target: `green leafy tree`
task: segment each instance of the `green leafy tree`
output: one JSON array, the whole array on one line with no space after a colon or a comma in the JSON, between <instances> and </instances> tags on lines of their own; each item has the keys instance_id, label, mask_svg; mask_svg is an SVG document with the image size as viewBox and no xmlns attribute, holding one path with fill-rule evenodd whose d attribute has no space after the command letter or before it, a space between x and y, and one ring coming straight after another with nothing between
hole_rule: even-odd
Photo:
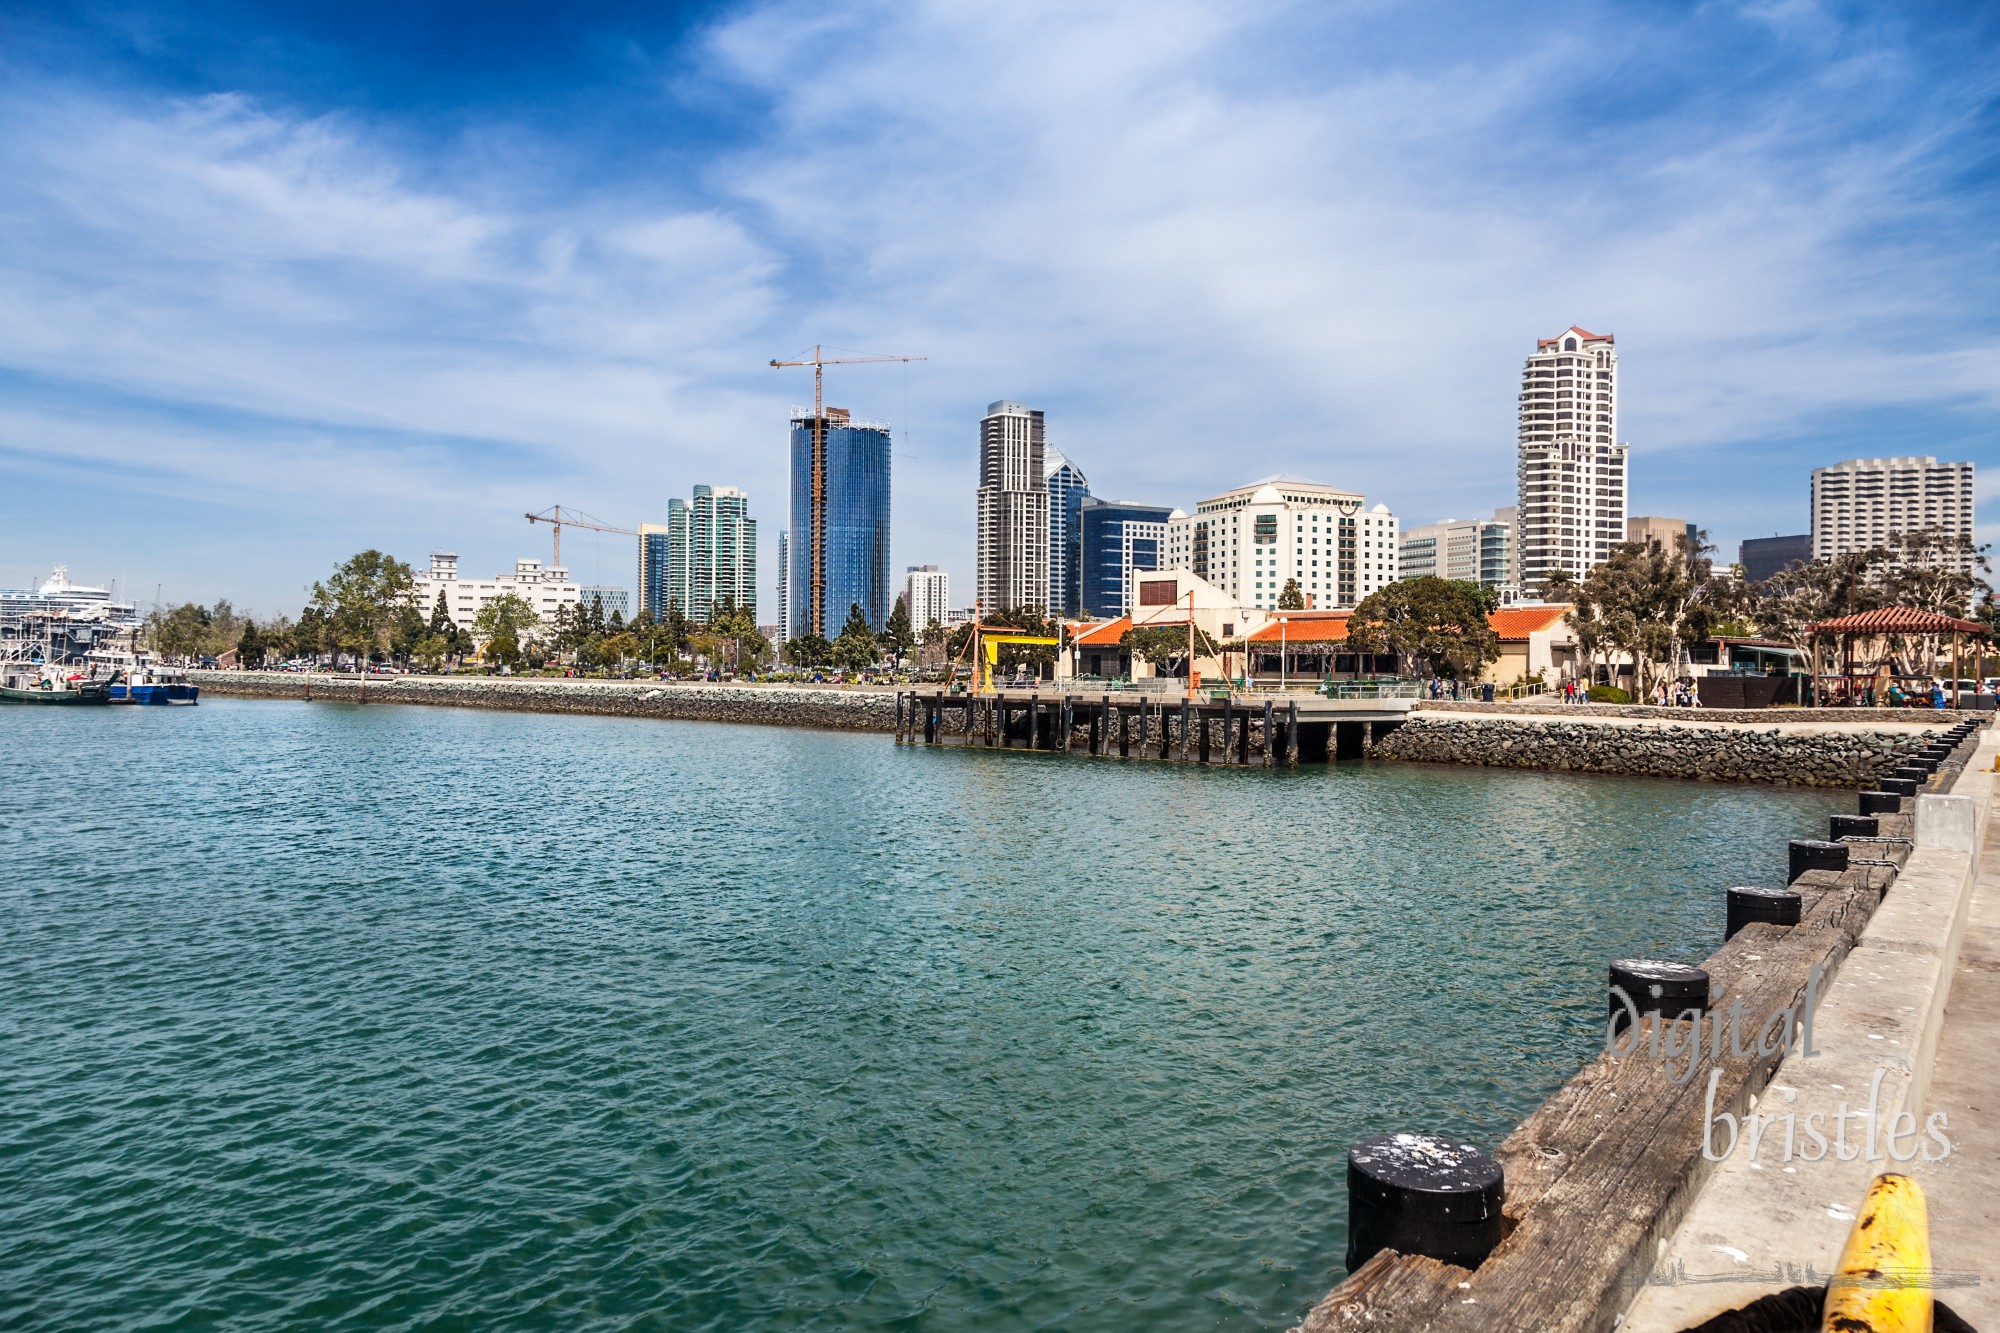
<instances>
[{"instance_id":1,"label":"green leafy tree","mask_svg":"<svg viewBox=\"0 0 2000 1333\"><path fill-rule=\"evenodd\" d=\"M239 666L247 670L260 668L264 663L267 646L263 632L253 620L246 624L236 646Z\"/></svg>"},{"instance_id":2,"label":"green leafy tree","mask_svg":"<svg viewBox=\"0 0 2000 1333\"><path fill-rule=\"evenodd\" d=\"M293 628L288 643L287 651L291 658L312 659L329 649L330 631L323 608L316 604L310 604L303 609L299 620Z\"/></svg>"},{"instance_id":3,"label":"green leafy tree","mask_svg":"<svg viewBox=\"0 0 2000 1333\"><path fill-rule=\"evenodd\" d=\"M755 664L764 661L770 654L769 642L756 625L754 614L749 608L738 606L733 599L726 597L719 602L711 619L709 628L711 633L728 641L728 647L722 650L733 665Z\"/></svg>"},{"instance_id":4,"label":"green leafy tree","mask_svg":"<svg viewBox=\"0 0 2000 1333\"><path fill-rule=\"evenodd\" d=\"M628 626L622 612L614 609L607 622L607 630L614 634L624 632Z\"/></svg>"},{"instance_id":5,"label":"green leafy tree","mask_svg":"<svg viewBox=\"0 0 2000 1333\"><path fill-rule=\"evenodd\" d=\"M427 671L435 671L440 668L450 649L450 643L443 635L427 632L416 642L413 657Z\"/></svg>"},{"instance_id":6,"label":"green leafy tree","mask_svg":"<svg viewBox=\"0 0 2000 1333\"><path fill-rule=\"evenodd\" d=\"M483 604L474 621L471 634L489 658L511 665L520 661L523 655L523 636L540 627L540 617L533 606L517 594L505 593Z\"/></svg>"},{"instance_id":7,"label":"green leafy tree","mask_svg":"<svg viewBox=\"0 0 2000 1333\"><path fill-rule=\"evenodd\" d=\"M784 644L785 656L794 666L808 669L829 666L833 660L832 645L822 636L809 634L792 638Z\"/></svg>"},{"instance_id":8,"label":"green leafy tree","mask_svg":"<svg viewBox=\"0 0 2000 1333\"><path fill-rule=\"evenodd\" d=\"M1288 578L1278 600L1277 607L1281 610L1305 610L1305 598L1296 578Z\"/></svg>"},{"instance_id":9,"label":"green leafy tree","mask_svg":"<svg viewBox=\"0 0 2000 1333\"><path fill-rule=\"evenodd\" d=\"M584 627L587 634L594 635L603 635L607 629L603 602L601 594L593 594L587 613L587 620Z\"/></svg>"},{"instance_id":10,"label":"green leafy tree","mask_svg":"<svg viewBox=\"0 0 2000 1333\"><path fill-rule=\"evenodd\" d=\"M416 581L409 565L372 549L358 553L339 565L325 583L316 583L312 590L313 602L324 609L335 647L354 654L358 661L377 655L386 647L399 614L412 598Z\"/></svg>"},{"instance_id":11,"label":"green leafy tree","mask_svg":"<svg viewBox=\"0 0 2000 1333\"><path fill-rule=\"evenodd\" d=\"M637 657L640 651L640 645L636 635L622 630L599 641L597 647L600 656L605 662L622 664Z\"/></svg>"},{"instance_id":12,"label":"green leafy tree","mask_svg":"<svg viewBox=\"0 0 2000 1333\"><path fill-rule=\"evenodd\" d=\"M1992 572L1986 545L1978 544L1961 532L1935 527L1911 532L1892 534L1888 543L1888 561L1882 573L1883 590L1890 604L1964 617L1974 609L1982 593L1992 592L1982 575Z\"/></svg>"},{"instance_id":13,"label":"green leafy tree","mask_svg":"<svg viewBox=\"0 0 2000 1333\"><path fill-rule=\"evenodd\" d=\"M1121 634L1120 645L1136 659L1147 661L1159 675L1183 675L1188 667L1190 650L1197 656L1215 656L1221 651L1217 643L1196 624L1191 635L1188 623L1183 624L1135 626Z\"/></svg>"},{"instance_id":14,"label":"green leafy tree","mask_svg":"<svg viewBox=\"0 0 2000 1333\"><path fill-rule=\"evenodd\" d=\"M1594 639L1628 657L1634 667L1633 687L1639 698L1650 698L1650 682L1685 671L1688 644L1710 638L1716 623L1736 613L1743 594L1738 579L1714 567L1705 533L1697 533L1693 540L1679 536L1671 549L1655 542L1621 543L1578 584L1563 582L1562 591L1573 592L1577 607L1571 622L1588 621L1594 630Z\"/></svg>"},{"instance_id":15,"label":"green leafy tree","mask_svg":"<svg viewBox=\"0 0 2000 1333\"><path fill-rule=\"evenodd\" d=\"M427 627L431 635L449 640L456 626L449 609L446 591L441 588L431 612Z\"/></svg>"},{"instance_id":16,"label":"green leafy tree","mask_svg":"<svg viewBox=\"0 0 2000 1333\"><path fill-rule=\"evenodd\" d=\"M163 613L156 611L148 618L150 637L156 652L169 658L191 659L202 654L208 643L212 623L210 611L189 601Z\"/></svg>"},{"instance_id":17,"label":"green leafy tree","mask_svg":"<svg viewBox=\"0 0 2000 1333\"><path fill-rule=\"evenodd\" d=\"M417 643L429 634L428 623L413 600L404 602L395 612L390 637L390 652L397 661L407 664L415 653Z\"/></svg>"},{"instance_id":18,"label":"green leafy tree","mask_svg":"<svg viewBox=\"0 0 2000 1333\"><path fill-rule=\"evenodd\" d=\"M869 669L878 661L880 653L875 634L858 604L853 603L841 632L832 644L834 664L845 670L858 671Z\"/></svg>"},{"instance_id":19,"label":"green leafy tree","mask_svg":"<svg viewBox=\"0 0 2000 1333\"><path fill-rule=\"evenodd\" d=\"M881 646L886 653L900 661L916 646L916 638L904 596L898 596L881 636Z\"/></svg>"},{"instance_id":20,"label":"green leafy tree","mask_svg":"<svg viewBox=\"0 0 2000 1333\"><path fill-rule=\"evenodd\" d=\"M1486 602L1475 583L1425 576L1393 582L1364 598L1350 619L1348 642L1357 652L1398 655L1407 662L1422 662L1427 673L1452 674L1467 679L1476 678L1481 668L1499 657L1499 638L1487 619Z\"/></svg>"}]
</instances>

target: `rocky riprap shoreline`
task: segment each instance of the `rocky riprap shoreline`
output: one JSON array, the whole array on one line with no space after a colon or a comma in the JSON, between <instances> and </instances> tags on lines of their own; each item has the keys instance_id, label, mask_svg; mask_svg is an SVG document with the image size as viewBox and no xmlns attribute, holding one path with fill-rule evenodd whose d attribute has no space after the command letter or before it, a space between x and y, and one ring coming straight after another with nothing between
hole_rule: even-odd
<instances>
[{"instance_id":1,"label":"rocky riprap shoreline","mask_svg":"<svg viewBox=\"0 0 2000 1333\"><path fill-rule=\"evenodd\" d=\"M1400 760L1803 786L1854 787L1874 782L1931 741L1930 729L1856 727L1854 718L1842 717L1843 726L1770 725L1712 724L1661 721L1650 724L1512 716L1450 716L1426 709L1375 742L1375 756ZM1894 720L1908 724L1930 719L1903 715Z\"/></svg>"},{"instance_id":2,"label":"rocky riprap shoreline","mask_svg":"<svg viewBox=\"0 0 2000 1333\"><path fill-rule=\"evenodd\" d=\"M366 683L366 703L416 704L518 711L622 716L891 733L895 722L894 693L829 688L542 679L506 677L370 677ZM356 677L262 672L202 672L194 677L204 692L222 696L293 699L311 699L339 702L360 702L362 684Z\"/></svg>"}]
</instances>

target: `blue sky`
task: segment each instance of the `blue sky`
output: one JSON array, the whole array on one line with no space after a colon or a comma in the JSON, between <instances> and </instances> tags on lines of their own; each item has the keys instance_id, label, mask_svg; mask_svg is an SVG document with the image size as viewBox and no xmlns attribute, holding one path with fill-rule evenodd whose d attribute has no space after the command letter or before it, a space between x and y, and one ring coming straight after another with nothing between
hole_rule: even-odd
<instances>
[{"instance_id":1,"label":"blue sky","mask_svg":"<svg viewBox=\"0 0 2000 1333\"><path fill-rule=\"evenodd\" d=\"M1179 504L1281 470L1361 490L1414 524L1512 503L1516 377L1535 340L1575 323L1618 336L1635 511L1700 521L1731 555L1740 537L1804 530L1809 468L1853 456L1925 453L1980 463L1981 538L2000 532L2000 7L1728 4L1543 7L1431 4L744 4L663 5L14 3L0 24L0 585L39 579L54 562L132 592L297 612L304 587L351 551L373 545L414 561L441 546L483 575L549 546L520 516L558 502L634 527L699 482L745 486L760 523L767 599L784 511L785 418L811 383L765 362L827 346L928 355L922 365L830 369L829 401L896 425L894 563L942 563L970 598L976 421L1003 396L1046 408L1051 436L1107 497ZM585 581L630 582L630 540L574 534L564 555Z\"/></svg>"}]
</instances>

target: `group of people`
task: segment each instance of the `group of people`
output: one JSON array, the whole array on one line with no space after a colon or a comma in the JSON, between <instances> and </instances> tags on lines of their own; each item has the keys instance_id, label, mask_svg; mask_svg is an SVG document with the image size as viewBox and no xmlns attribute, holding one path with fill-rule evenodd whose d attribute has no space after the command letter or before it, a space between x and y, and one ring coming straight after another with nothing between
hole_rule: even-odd
<instances>
[{"instance_id":1,"label":"group of people","mask_svg":"<svg viewBox=\"0 0 2000 1333\"><path fill-rule=\"evenodd\" d=\"M1670 706L1688 708L1698 708L1703 707L1699 692L1692 678L1682 677L1670 683L1664 679L1657 682L1653 692L1653 704L1663 707Z\"/></svg>"},{"instance_id":2,"label":"group of people","mask_svg":"<svg viewBox=\"0 0 2000 1333\"><path fill-rule=\"evenodd\" d=\"M1460 700L1462 696L1460 682L1455 678L1447 678L1434 674L1427 683L1429 697L1433 700Z\"/></svg>"}]
</instances>

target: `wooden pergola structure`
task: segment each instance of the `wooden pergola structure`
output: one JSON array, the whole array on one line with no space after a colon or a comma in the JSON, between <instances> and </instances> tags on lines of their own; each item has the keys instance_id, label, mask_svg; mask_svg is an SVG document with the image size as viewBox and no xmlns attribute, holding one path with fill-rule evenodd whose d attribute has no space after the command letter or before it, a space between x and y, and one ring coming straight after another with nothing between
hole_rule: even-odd
<instances>
[{"instance_id":1,"label":"wooden pergola structure","mask_svg":"<svg viewBox=\"0 0 2000 1333\"><path fill-rule=\"evenodd\" d=\"M1810 641L1815 702L1819 702L1822 679L1842 680L1848 701L1855 697L1854 647L1857 640L1920 635L1951 636L1952 685L1950 702L1953 707L1960 706L1958 681L1963 677L1961 647L1965 638L1988 638L1988 628L1981 623L1915 608L1889 607L1814 623L1805 627ZM1835 663L1842 668L1837 674L1821 672L1820 641L1822 637L1837 638L1841 643ZM1871 682L1887 657L1886 649L1875 670L1866 673Z\"/></svg>"}]
</instances>

